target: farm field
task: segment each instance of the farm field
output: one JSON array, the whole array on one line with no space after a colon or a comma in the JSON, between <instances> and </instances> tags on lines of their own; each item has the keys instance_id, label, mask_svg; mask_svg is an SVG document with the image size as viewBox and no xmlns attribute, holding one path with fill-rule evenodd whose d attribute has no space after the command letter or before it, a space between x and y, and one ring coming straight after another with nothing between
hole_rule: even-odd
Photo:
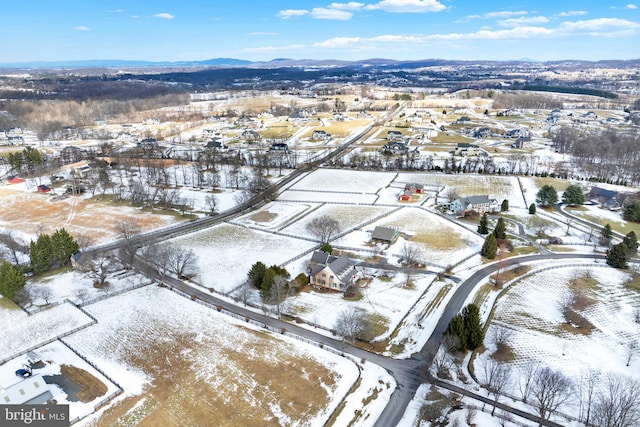
<instances>
[{"instance_id":1,"label":"farm field","mask_svg":"<svg viewBox=\"0 0 640 427\"><path fill-rule=\"evenodd\" d=\"M198 257L199 283L206 288L213 288L222 292L228 292L243 284L246 280L248 271L255 262L260 261L267 265L280 264L315 246L314 242L277 235L266 232L228 224L220 224L209 229L170 240L180 247L193 250Z\"/></svg>"},{"instance_id":2,"label":"farm field","mask_svg":"<svg viewBox=\"0 0 640 427\"><path fill-rule=\"evenodd\" d=\"M192 425L208 425L214 418L219 426L259 426L278 425L307 426L322 425L358 377L358 368L346 359L323 352L313 351L305 345L249 327L159 287L147 287L85 307L100 321L95 326L69 337L69 343L100 366L125 388L125 392L116 403L87 423L92 426L153 424L159 426ZM112 308L114 303L121 309L116 312Z\"/></svg>"},{"instance_id":3,"label":"farm field","mask_svg":"<svg viewBox=\"0 0 640 427\"><path fill-rule=\"evenodd\" d=\"M72 236L84 236L92 244L104 243L118 239L116 224L120 221L136 218L143 231L160 228L179 221L175 216L146 212L127 206L117 206L104 202L99 202L83 197L72 197L57 201L47 194L37 193L34 188L27 188L25 183L9 186L0 186L0 228L14 231L21 234L26 242L35 238L39 231L51 233L60 228L65 228ZM101 222L96 222L96 218L103 218Z\"/></svg>"},{"instance_id":4,"label":"farm field","mask_svg":"<svg viewBox=\"0 0 640 427\"><path fill-rule=\"evenodd\" d=\"M562 267L537 272L517 282L496 304L495 314L486 335L485 345L487 350L478 355L474 362L475 371L482 377L484 363L497 349L495 342L495 329L506 328L509 332L508 344L513 356L507 363L514 371L508 394L516 396L520 395L518 382L529 366L548 366L574 380L575 386L580 387L579 379L588 372L612 373L640 380L640 360L634 357L629 361L630 345L638 339L637 325L633 319L633 311L640 303L640 294L623 286L631 278L627 272L606 267L585 267ZM578 404L572 404L561 409L577 417ZM483 306L481 312L488 314L490 307Z\"/></svg>"},{"instance_id":5,"label":"farm field","mask_svg":"<svg viewBox=\"0 0 640 427\"><path fill-rule=\"evenodd\" d=\"M301 190L332 191L348 193L375 194L379 189L388 185L395 178L395 173L387 172L365 172L337 169L319 169L296 183L290 188L294 190Z\"/></svg>"}]
</instances>

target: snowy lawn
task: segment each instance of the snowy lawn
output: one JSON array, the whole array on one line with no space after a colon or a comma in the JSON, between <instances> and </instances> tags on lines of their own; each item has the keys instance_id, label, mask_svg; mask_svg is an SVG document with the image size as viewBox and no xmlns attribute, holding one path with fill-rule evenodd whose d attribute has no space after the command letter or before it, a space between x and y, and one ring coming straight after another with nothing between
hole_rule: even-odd
<instances>
[{"instance_id":1,"label":"snowy lawn","mask_svg":"<svg viewBox=\"0 0 640 427\"><path fill-rule=\"evenodd\" d=\"M372 206L364 206L342 205L327 204L323 205L306 216L288 226L281 231L285 233L293 235L298 235L310 238L316 238L306 228L309 223L314 219L325 215L339 222L341 232L364 223L380 215L384 215L392 210L393 208Z\"/></svg>"},{"instance_id":2,"label":"snowy lawn","mask_svg":"<svg viewBox=\"0 0 640 427\"><path fill-rule=\"evenodd\" d=\"M69 332L76 328L92 324L93 320L71 304L66 303L47 309L35 314L29 315L13 303L5 298L0 297L0 324L6 326L0 329L0 359L5 358L51 339L55 337Z\"/></svg>"},{"instance_id":3,"label":"snowy lawn","mask_svg":"<svg viewBox=\"0 0 640 427\"><path fill-rule=\"evenodd\" d=\"M294 221L301 216L306 215L319 205L299 203L271 202L259 210L246 215L232 221L237 224L263 228L266 230L276 230L286 226L290 221Z\"/></svg>"},{"instance_id":4,"label":"snowy lawn","mask_svg":"<svg viewBox=\"0 0 640 427\"><path fill-rule=\"evenodd\" d=\"M279 195L277 200L282 201L317 203L348 203L356 205L371 205L375 203L378 198L377 194L367 193L356 193L328 192L304 191L288 190Z\"/></svg>"},{"instance_id":5,"label":"snowy lawn","mask_svg":"<svg viewBox=\"0 0 640 427\"><path fill-rule=\"evenodd\" d=\"M398 240L384 251L383 255L393 262L401 257L405 243L418 246L420 253L419 259L432 263L445 266L456 262L480 250L484 240L472 232L423 209L406 207L367 226L362 230L358 230L332 242L338 245L350 247L360 247L364 249L372 249L369 244L370 234L376 226L397 227L401 236Z\"/></svg>"},{"instance_id":6,"label":"snowy lawn","mask_svg":"<svg viewBox=\"0 0 640 427\"><path fill-rule=\"evenodd\" d=\"M313 242L286 237L233 225L222 224L206 230L173 239L174 243L181 247L194 250L198 257L199 279L203 287L215 289L222 292L228 292L239 286L246 281L248 271L255 262L260 261L267 266L284 263L299 254L315 246Z\"/></svg>"},{"instance_id":7,"label":"snowy lawn","mask_svg":"<svg viewBox=\"0 0 640 427\"><path fill-rule=\"evenodd\" d=\"M34 297L33 304L35 306L45 305L47 302L43 296L44 293L47 297L48 303L62 302L66 298L78 304L82 304L99 297L104 296L121 290L151 282L147 278L132 271L121 270L108 275L105 286L99 288L93 287L93 279L85 274L75 270L71 270L63 273L28 281L26 287ZM32 306L26 309L31 310Z\"/></svg>"},{"instance_id":8,"label":"snowy lawn","mask_svg":"<svg viewBox=\"0 0 640 427\"><path fill-rule=\"evenodd\" d=\"M295 184L291 188L295 190L310 190L323 191L330 190L343 192L364 193L371 194L375 193L381 188L385 187L391 183L396 173L386 172L355 171L339 169L320 169L308 175L303 179Z\"/></svg>"},{"instance_id":9,"label":"snowy lawn","mask_svg":"<svg viewBox=\"0 0 640 427\"><path fill-rule=\"evenodd\" d=\"M298 426L322 426L358 378L358 368L346 359L281 336L270 334L192 302L165 289L156 286L139 289L86 307L100 322L68 338L68 343L103 369L124 387L125 393L116 405L99 414L101 424L116 423L130 425L149 422L159 426L192 425L209 425L213 419L216 425L225 426L272 424Z\"/></svg>"},{"instance_id":10,"label":"snowy lawn","mask_svg":"<svg viewBox=\"0 0 640 427\"><path fill-rule=\"evenodd\" d=\"M303 319L307 322L319 325L325 328L333 329L340 312L349 307L357 307L366 311L374 325L374 329L369 339L382 340L388 338L417 300L430 285L434 278L434 274L416 275L412 278L414 285L406 286L407 277L403 274L366 268L365 276L376 275L370 283L360 289L361 298L351 299L345 299L342 293L316 291L312 289L289 298L286 305L285 311Z\"/></svg>"}]
</instances>

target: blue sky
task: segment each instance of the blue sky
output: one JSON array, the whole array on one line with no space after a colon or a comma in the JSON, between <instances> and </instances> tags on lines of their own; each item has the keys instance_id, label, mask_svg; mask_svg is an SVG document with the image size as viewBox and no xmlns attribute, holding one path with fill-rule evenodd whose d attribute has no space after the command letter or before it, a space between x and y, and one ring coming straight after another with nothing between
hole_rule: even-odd
<instances>
[{"instance_id":1,"label":"blue sky","mask_svg":"<svg viewBox=\"0 0 640 427\"><path fill-rule=\"evenodd\" d=\"M640 57L640 4L610 0L510 0L366 0L342 2L298 0L225 1L215 0L25 0L11 2L3 7L0 29L0 63L34 61L109 59L164 61L201 60L219 57L229 57L258 61L276 58L348 59L387 58L405 60L434 58L476 60L534 59L539 60L574 59L628 59Z\"/></svg>"}]
</instances>

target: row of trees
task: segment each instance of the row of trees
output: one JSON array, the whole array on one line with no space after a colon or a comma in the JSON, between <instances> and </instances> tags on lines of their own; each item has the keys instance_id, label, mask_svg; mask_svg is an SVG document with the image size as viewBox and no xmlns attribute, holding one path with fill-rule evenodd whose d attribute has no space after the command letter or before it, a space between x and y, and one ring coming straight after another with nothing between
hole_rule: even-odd
<instances>
[{"instance_id":1,"label":"row of trees","mask_svg":"<svg viewBox=\"0 0 640 427\"><path fill-rule=\"evenodd\" d=\"M45 272L52 268L59 267L70 263L70 257L79 252L79 244L63 227L50 235L44 233L39 235L36 241L31 241L29 251L31 266L33 270L34 274L40 274Z\"/></svg>"}]
</instances>

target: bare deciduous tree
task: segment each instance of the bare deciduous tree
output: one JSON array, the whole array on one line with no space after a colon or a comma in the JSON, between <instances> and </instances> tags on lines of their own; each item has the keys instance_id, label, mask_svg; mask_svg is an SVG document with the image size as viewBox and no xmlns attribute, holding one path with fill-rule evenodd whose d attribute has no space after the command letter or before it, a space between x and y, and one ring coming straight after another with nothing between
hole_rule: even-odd
<instances>
[{"instance_id":1,"label":"bare deciduous tree","mask_svg":"<svg viewBox=\"0 0 640 427\"><path fill-rule=\"evenodd\" d=\"M205 197L205 203L208 211L211 216L215 215L217 211L218 202L218 198L214 195L210 194Z\"/></svg>"},{"instance_id":2,"label":"bare deciduous tree","mask_svg":"<svg viewBox=\"0 0 640 427\"><path fill-rule=\"evenodd\" d=\"M0 246L4 245L8 254L13 258L14 264L19 266L21 265L20 260L19 254L27 254L29 251L29 247L24 243L18 240L14 233L10 232L2 232L0 235Z\"/></svg>"},{"instance_id":3,"label":"bare deciduous tree","mask_svg":"<svg viewBox=\"0 0 640 427\"><path fill-rule=\"evenodd\" d=\"M307 224L306 229L319 239L322 243L328 243L334 235L338 233L340 229L339 222L327 215L323 215L312 220Z\"/></svg>"},{"instance_id":4,"label":"bare deciduous tree","mask_svg":"<svg viewBox=\"0 0 640 427\"><path fill-rule=\"evenodd\" d=\"M84 304L88 297L88 290L84 288L79 288L75 293L76 300L78 300L80 301L80 305Z\"/></svg>"},{"instance_id":5,"label":"bare deciduous tree","mask_svg":"<svg viewBox=\"0 0 640 427\"><path fill-rule=\"evenodd\" d=\"M246 306L252 294L252 288L249 284L245 283L244 285L240 287L236 294L242 303Z\"/></svg>"},{"instance_id":6,"label":"bare deciduous tree","mask_svg":"<svg viewBox=\"0 0 640 427\"><path fill-rule=\"evenodd\" d=\"M268 302L276 307L276 313L279 319L280 318L287 297L289 296L291 288L290 288L286 278L281 275L277 275L274 277L274 281L268 292Z\"/></svg>"},{"instance_id":7,"label":"bare deciduous tree","mask_svg":"<svg viewBox=\"0 0 640 427\"><path fill-rule=\"evenodd\" d=\"M572 398L573 392L573 385L570 379L562 374L547 367L539 369L536 373L531 389L531 394L532 400L531 405L537 409L540 418L539 427L542 427L548 421L551 414L555 412Z\"/></svg>"},{"instance_id":8,"label":"bare deciduous tree","mask_svg":"<svg viewBox=\"0 0 640 427\"><path fill-rule=\"evenodd\" d=\"M592 424L601 427L632 427L640 424L640 394L637 393L640 386L640 382L626 377L617 376L612 374L605 379L603 386L596 397L596 401L593 408L593 419Z\"/></svg>"},{"instance_id":9,"label":"bare deciduous tree","mask_svg":"<svg viewBox=\"0 0 640 427\"><path fill-rule=\"evenodd\" d=\"M133 218L129 218L115 223L115 228L122 242L121 251L121 257L126 266L131 266L135 255L136 249L135 239L142 231L137 219Z\"/></svg>"},{"instance_id":10,"label":"bare deciduous tree","mask_svg":"<svg viewBox=\"0 0 640 427\"><path fill-rule=\"evenodd\" d=\"M536 377L537 372L539 368L538 364L530 363L525 365L519 377L520 380L519 385L522 399L526 404L530 396L534 378Z\"/></svg>"},{"instance_id":11,"label":"bare deciduous tree","mask_svg":"<svg viewBox=\"0 0 640 427\"><path fill-rule=\"evenodd\" d=\"M417 264L420 260L423 255L421 248L417 245L409 243L410 242L405 242L401 248L400 255L402 259L402 263L405 265L410 266Z\"/></svg>"},{"instance_id":12,"label":"bare deciduous tree","mask_svg":"<svg viewBox=\"0 0 640 427\"><path fill-rule=\"evenodd\" d=\"M357 338L361 338L369 327L369 323L366 312L360 308L352 307L347 307L339 313L334 327L337 334L341 335L346 340L353 344Z\"/></svg>"},{"instance_id":13,"label":"bare deciduous tree","mask_svg":"<svg viewBox=\"0 0 640 427\"><path fill-rule=\"evenodd\" d=\"M511 371L508 365L500 363L493 359L488 358L483 361L484 381L483 386L491 393L494 395L494 402L491 414L493 417L499 399L504 393L510 382Z\"/></svg>"},{"instance_id":14,"label":"bare deciduous tree","mask_svg":"<svg viewBox=\"0 0 640 427\"><path fill-rule=\"evenodd\" d=\"M591 370L584 371L581 376L580 389L580 418L586 425L590 425L591 418L591 414L596 394L596 388L600 380L600 376L598 372Z\"/></svg>"},{"instance_id":15,"label":"bare deciduous tree","mask_svg":"<svg viewBox=\"0 0 640 427\"><path fill-rule=\"evenodd\" d=\"M178 248L176 246L174 250L171 251L171 256L169 260L169 271L174 274L179 278L191 276L197 274L198 270L198 258L195 252L191 249Z\"/></svg>"},{"instance_id":16,"label":"bare deciduous tree","mask_svg":"<svg viewBox=\"0 0 640 427\"><path fill-rule=\"evenodd\" d=\"M460 196L460 191L455 187L448 187L445 191L445 195L450 203L459 198Z\"/></svg>"}]
</instances>

